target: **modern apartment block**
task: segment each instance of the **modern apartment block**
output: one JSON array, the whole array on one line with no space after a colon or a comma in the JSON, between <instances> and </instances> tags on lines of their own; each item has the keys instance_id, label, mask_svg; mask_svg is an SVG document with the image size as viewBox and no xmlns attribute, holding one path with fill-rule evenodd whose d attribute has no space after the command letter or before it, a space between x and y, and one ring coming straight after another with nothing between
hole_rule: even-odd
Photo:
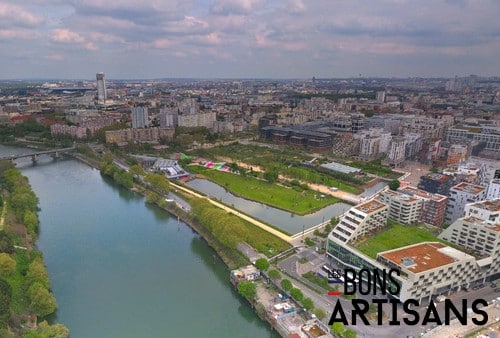
<instances>
[{"instance_id":1,"label":"modern apartment block","mask_svg":"<svg viewBox=\"0 0 500 338\"><path fill-rule=\"evenodd\" d=\"M419 215L419 221L428 224L438 227L442 226L445 216L448 197L438 194L433 194L420 189L414 187L408 186L397 190L422 201L421 209Z\"/></svg>"},{"instance_id":2,"label":"modern apartment block","mask_svg":"<svg viewBox=\"0 0 500 338\"><path fill-rule=\"evenodd\" d=\"M421 177L418 186L419 189L426 191L430 193L435 193L447 196L451 187L453 186L453 178L450 176L437 173L429 173Z\"/></svg>"},{"instance_id":3,"label":"modern apartment block","mask_svg":"<svg viewBox=\"0 0 500 338\"><path fill-rule=\"evenodd\" d=\"M167 139L173 139L174 129L164 129L156 127L149 128L137 128L108 131L105 131L106 143L115 143L119 145L125 145L129 142L142 143L159 143L160 139L164 138Z\"/></svg>"},{"instance_id":4,"label":"modern apartment block","mask_svg":"<svg viewBox=\"0 0 500 338\"><path fill-rule=\"evenodd\" d=\"M145 128L148 124L148 108L146 107L132 107L131 111L132 123L132 127L133 129L140 128Z\"/></svg>"},{"instance_id":5,"label":"modern apartment block","mask_svg":"<svg viewBox=\"0 0 500 338\"><path fill-rule=\"evenodd\" d=\"M486 190L484 187L464 182L463 182L451 187L446 212L445 221L450 224L456 220L464 215L465 205L471 203L484 200L486 199Z\"/></svg>"},{"instance_id":6,"label":"modern apartment block","mask_svg":"<svg viewBox=\"0 0 500 338\"><path fill-rule=\"evenodd\" d=\"M488 186L487 196L486 199L489 200L500 198L500 179L495 179L491 180Z\"/></svg>"},{"instance_id":7,"label":"modern apartment block","mask_svg":"<svg viewBox=\"0 0 500 338\"><path fill-rule=\"evenodd\" d=\"M345 213L342 219L332 231L331 235L344 243L353 242L362 237L367 236L370 232L378 230L386 225L388 209L387 205L379 201L373 199L348 209L350 210L346 213Z\"/></svg>"},{"instance_id":8,"label":"modern apartment block","mask_svg":"<svg viewBox=\"0 0 500 338\"><path fill-rule=\"evenodd\" d=\"M425 242L379 253L376 260L384 266L391 268L395 268L401 270L401 289L399 297L402 301L409 299L416 299L420 300L445 293L455 288L459 288L463 286L468 286L471 282L476 280L479 271L476 259L472 256L461 251L450 247L438 242Z\"/></svg>"},{"instance_id":9,"label":"modern apartment block","mask_svg":"<svg viewBox=\"0 0 500 338\"><path fill-rule=\"evenodd\" d=\"M389 206L388 214L388 218L399 223L408 225L417 223L420 218L420 212L423 204L423 200L411 196L400 192L387 189L378 194L377 199Z\"/></svg>"},{"instance_id":10,"label":"modern apartment block","mask_svg":"<svg viewBox=\"0 0 500 338\"><path fill-rule=\"evenodd\" d=\"M466 205L466 216L457 220L448 227L439 237L443 239L460 246L464 247L472 252L482 256L491 256L494 261L496 258L496 264L499 264L500 238L500 198L493 201L485 201Z\"/></svg>"}]
</instances>

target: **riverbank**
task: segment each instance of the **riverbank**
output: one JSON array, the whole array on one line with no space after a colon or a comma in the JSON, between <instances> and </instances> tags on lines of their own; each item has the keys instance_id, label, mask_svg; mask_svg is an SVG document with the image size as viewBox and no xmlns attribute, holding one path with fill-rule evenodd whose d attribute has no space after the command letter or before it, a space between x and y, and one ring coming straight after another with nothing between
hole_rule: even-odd
<instances>
[{"instance_id":1,"label":"riverbank","mask_svg":"<svg viewBox=\"0 0 500 338\"><path fill-rule=\"evenodd\" d=\"M2 203L2 227L0 231L0 337L14 337L29 336L38 337L49 336L50 332L58 332L58 337L64 338L69 336L69 330L62 324L49 325L46 321L37 322L56 311L57 303L50 289L51 285L41 252L35 246L38 236L38 198L34 193L27 178L20 173L10 162L2 162L0 166L0 176L2 187L1 197Z\"/></svg>"}]
</instances>

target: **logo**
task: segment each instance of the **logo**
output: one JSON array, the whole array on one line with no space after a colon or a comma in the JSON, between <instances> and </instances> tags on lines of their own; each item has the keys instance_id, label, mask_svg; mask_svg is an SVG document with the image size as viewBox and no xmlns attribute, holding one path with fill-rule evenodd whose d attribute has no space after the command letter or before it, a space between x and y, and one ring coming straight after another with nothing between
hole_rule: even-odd
<instances>
[{"instance_id":1,"label":"logo","mask_svg":"<svg viewBox=\"0 0 500 338\"><path fill-rule=\"evenodd\" d=\"M329 291L328 296L357 295L383 295L385 298L359 299L354 298L350 300L353 309L351 313L351 322L349 322L342 306L342 301L338 298L328 324L331 325L337 321L345 325L356 325L358 320L367 325L373 325L368 319L367 315L371 307L375 306L377 319L375 325L383 325L383 304L390 304L391 310L388 315L389 319L388 325L398 326L403 323L410 326L425 325L432 323L439 325L449 325L453 315L462 325L468 325L469 320L476 325L485 325L488 321L488 313L481 308L488 305L487 301L483 299L474 299L470 305L467 299L460 300L459 305L448 299L444 299L444 315L437 310L435 302L431 301L422 316L415 308L421 306L418 299L406 299L403 303L398 299L402 290L399 279L400 269L378 270L362 269L358 271L351 269L338 270L323 266L323 270L328 273L328 283L333 284L343 284L343 291ZM399 318L398 308L402 308L404 315Z\"/></svg>"}]
</instances>

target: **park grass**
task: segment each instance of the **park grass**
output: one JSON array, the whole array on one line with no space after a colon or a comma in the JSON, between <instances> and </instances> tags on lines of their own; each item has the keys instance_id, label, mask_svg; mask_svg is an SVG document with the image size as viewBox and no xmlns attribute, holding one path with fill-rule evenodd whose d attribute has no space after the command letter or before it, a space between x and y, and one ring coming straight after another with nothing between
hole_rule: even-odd
<instances>
[{"instance_id":1,"label":"park grass","mask_svg":"<svg viewBox=\"0 0 500 338\"><path fill-rule=\"evenodd\" d=\"M381 164L379 160L369 161L370 162L357 161L353 160L346 163L349 165L358 168L364 171L381 177L390 178L396 178L401 175L395 172L389 167Z\"/></svg>"},{"instance_id":2,"label":"park grass","mask_svg":"<svg viewBox=\"0 0 500 338\"><path fill-rule=\"evenodd\" d=\"M384 251L390 250L409 245L425 242L440 242L450 246L451 244L438 238L428 229L423 226L410 226L404 225L394 222L389 222L388 227L374 236L370 237L363 242L355 246L359 251L368 256L375 259L377 254Z\"/></svg>"},{"instance_id":3,"label":"park grass","mask_svg":"<svg viewBox=\"0 0 500 338\"><path fill-rule=\"evenodd\" d=\"M226 189L237 196L262 203L274 207L291 212L298 215L304 215L318 210L329 205L339 202L339 200L329 195L323 195L323 198L314 198L314 195L319 196L322 194L309 190L300 191L274 184L248 176L241 176L236 174L209 169L197 166L191 166L189 170L196 173L201 173L203 176Z\"/></svg>"}]
</instances>

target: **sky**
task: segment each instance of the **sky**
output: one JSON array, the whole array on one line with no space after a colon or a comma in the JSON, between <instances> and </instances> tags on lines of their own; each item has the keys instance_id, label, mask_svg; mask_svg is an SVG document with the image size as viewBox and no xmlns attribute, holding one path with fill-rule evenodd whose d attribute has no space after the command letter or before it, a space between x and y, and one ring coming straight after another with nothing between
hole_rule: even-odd
<instances>
[{"instance_id":1,"label":"sky","mask_svg":"<svg viewBox=\"0 0 500 338\"><path fill-rule=\"evenodd\" d=\"M450 77L471 75L500 76L500 0L14 0L0 0L0 79L46 78L57 79L95 79L95 72L105 72L107 79L201 78L297 78L386 77Z\"/></svg>"}]
</instances>

